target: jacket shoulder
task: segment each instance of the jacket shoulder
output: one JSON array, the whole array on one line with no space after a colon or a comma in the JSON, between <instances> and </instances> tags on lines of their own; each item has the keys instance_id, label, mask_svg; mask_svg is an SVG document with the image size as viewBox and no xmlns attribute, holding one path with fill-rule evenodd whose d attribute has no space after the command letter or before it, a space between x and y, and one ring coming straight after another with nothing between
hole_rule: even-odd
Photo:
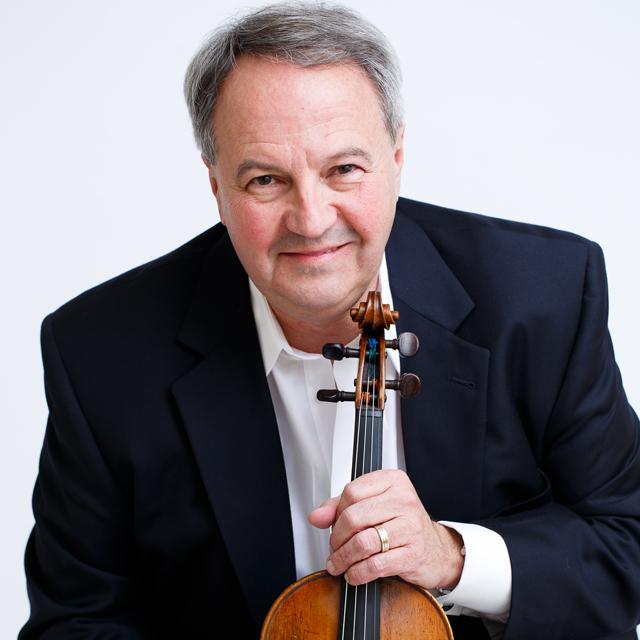
<instances>
[{"instance_id":1,"label":"jacket shoulder","mask_svg":"<svg viewBox=\"0 0 640 640\"><path fill-rule=\"evenodd\" d=\"M49 315L44 322L52 325L62 340L65 335L75 341L85 338L97 338L104 332L112 335L117 332L140 331L149 332L151 322L157 330L164 324L174 327L181 319L197 281L204 260L211 249L224 234L224 227L218 224L165 255L143 264L93 287L70 300Z\"/></svg>"},{"instance_id":2,"label":"jacket shoulder","mask_svg":"<svg viewBox=\"0 0 640 640\"><path fill-rule=\"evenodd\" d=\"M413 223L423 230L452 271L473 296L473 290L487 294L490 288L495 296L508 295L512 298L525 298L535 292L550 299L562 300L569 293L576 298L581 297L589 263L595 264L605 280L605 267L601 249L595 242L573 233L548 227L460 211L401 198L398 204L397 212L411 219Z\"/></svg>"},{"instance_id":3,"label":"jacket shoulder","mask_svg":"<svg viewBox=\"0 0 640 640\"><path fill-rule=\"evenodd\" d=\"M507 335L518 327L528 327L530 331L549 335L562 332L558 340L569 344L577 331L585 294L597 294L605 310L607 303L606 271L602 251L596 243L572 233L542 226L512 221L402 199L398 204L398 214L410 218L414 229L421 229L475 304L475 308L465 325L478 343L492 345L499 335ZM606 311L603 320L606 324Z\"/></svg>"},{"instance_id":4,"label":"jacket shoulder","mask_svg":"<svg viewBox=\"0 0 640 640\"><path fill-rule=\"evenodd\" d=\"M405 198L399 198L397 210L410 218L429 234L441 232L465 231L487 236L507 234L517 234L533 238L554 240L578 244L587 247L595 244L590 240L572 232L535 224L522 222L471 212L467 212Z\"/></svg>"}]
</instances>

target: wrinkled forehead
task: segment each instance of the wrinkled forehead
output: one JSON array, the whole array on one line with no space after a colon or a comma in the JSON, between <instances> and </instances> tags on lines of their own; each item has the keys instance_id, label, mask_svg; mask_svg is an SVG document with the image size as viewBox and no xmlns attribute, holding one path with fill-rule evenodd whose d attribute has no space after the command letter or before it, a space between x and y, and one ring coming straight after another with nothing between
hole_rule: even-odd
<instances>
[{"instance_id":1,"label":"wrinkled forehead","mask_svg":"<svg viewBox=\"0 0 640 640\"><path fill-rule=\"evenodd\" d=\"M383 134L388 137L380 101L374 84L360 68L351 64L341 64L306 67L250 56L242 56L223 83L212 121L219 151L224 151L225 142L237 144L245 140L275 141L313 129L348 127L356 129L364 127L372 134Z\"/></svg>"}]
</instances>

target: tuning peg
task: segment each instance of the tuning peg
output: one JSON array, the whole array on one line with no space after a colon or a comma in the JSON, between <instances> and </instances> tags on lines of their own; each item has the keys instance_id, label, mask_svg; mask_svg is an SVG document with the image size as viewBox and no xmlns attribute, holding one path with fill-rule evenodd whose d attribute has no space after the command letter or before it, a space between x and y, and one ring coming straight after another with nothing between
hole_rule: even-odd
<instances>
[{"instance_id":1,"label":"tuning peg","mask_svg":"<svg viewBox=\"0 0 640 640\"><path fill-rule=\"evenodd\" d=\"M410 357L417 353L419 346L419 338L414 334L409 332L405 332L400 334L398 338L386 342L386 347L394 349L398 349L400 353L403 357Z\"/></svg>"},{"instance_id":2,"label":"tuning peg","mask_svg":"<svg viewBox=\"0 0 640 640\"><path fill-rule=\"evenodd\" d=\"M421 390L421 381L419 377L412 373L406 373L401 375L400 380L387 380L385 383L386 389L393 390L399 390L402 398L409 399L413 398L419 394Z\"/></svg>"},{"instance_id":3,"label":"tuning peg","mask_svg":"<svg viewBox=\"0 0 640 640\"><path fill-rule=\"evenodd\" d=\"M322 354L324 358L336 361L342 360L344 358L355 358L359 357L359 350L354 348L346 347L342 344L338 343L328 343L323 346L322 350Z\"/></svg>"},{"instance_id":4,"label":"tuning peg","mask_svg":"<svg viewBox=\"0 0 640 640\"><path fill-rule=\"evenodd\" d=\"M345 401L355 401L355 393L342 391L335 389L322 389L317 391L317 400L325 402L331 402L335 403Z\"/></svg>"}]
</instances>

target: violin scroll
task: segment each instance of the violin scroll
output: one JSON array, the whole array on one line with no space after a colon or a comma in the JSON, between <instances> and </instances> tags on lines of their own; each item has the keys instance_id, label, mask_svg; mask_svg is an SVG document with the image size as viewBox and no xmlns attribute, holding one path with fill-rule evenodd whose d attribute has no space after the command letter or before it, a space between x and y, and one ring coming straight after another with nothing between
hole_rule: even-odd
<instances>
[{"instance_id":1,"label":"violin scroll","mask_svg":"<svg viewBox=\"0 0 640 640\"><path fill-rule=\"evenodd\" d=\"M355 392L342 391L335 389L324 389L317 392L318 401L330 402L354 401L357 407L368 405L383 410L386 397L386 389L400 391L401 397L407 399L415 397L421 390L421 382L417 374L405 373L397 380L386 380L386 348L397 349L402 357L411 357L418 351L419 341L416 335L408 332L402 333L397 338L386 341L383 332L399 320L399 312L391 309L389 304L382 304L380 292L372 291L368 293L367 300L350 310L351 319L357 323L362 332L358 349L338 343L329 343L324 345L322 353L325 358L335 361L355 357L359 357L357 378L355 382Z\"/></svg>"}]
</instances>

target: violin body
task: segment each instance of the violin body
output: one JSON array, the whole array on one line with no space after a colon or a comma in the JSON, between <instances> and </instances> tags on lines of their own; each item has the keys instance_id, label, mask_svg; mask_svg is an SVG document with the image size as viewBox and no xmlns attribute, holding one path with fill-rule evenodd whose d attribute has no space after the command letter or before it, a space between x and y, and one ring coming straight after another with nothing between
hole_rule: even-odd
<instances>
[{"instance_id":1,"label":"violin body","mask_svg":"<svg viewBox=\"0 0 640 640\"><path fill-rule=\"evenodd\" d=\"M340 640L341 612L340 602L344 578L332 576L323 570L302 578L288 587L273 604L263 624L261 640ZM433 596L419 588L396 577L380 579L380 615L379 630L370 629L363 640L448 640L453 640L453 634L446 615Z\"/></svg>"}]
</instances>

